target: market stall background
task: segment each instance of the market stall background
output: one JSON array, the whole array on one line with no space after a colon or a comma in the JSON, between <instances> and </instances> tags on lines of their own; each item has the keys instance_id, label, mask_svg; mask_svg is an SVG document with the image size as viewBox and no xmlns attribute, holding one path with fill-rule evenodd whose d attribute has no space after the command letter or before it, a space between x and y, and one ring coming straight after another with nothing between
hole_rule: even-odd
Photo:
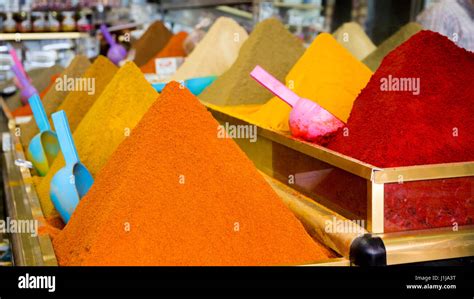
<instances>
[{"instance_id":1,"label":"market stall background","mask_svg":"<svg viewBox=\"0 0 474 299\"><path fill-rule=\"evenodd\" d=\"M395 264L465 257L474 255L473 154L469 146L474 143L472 132L473 88L456 88L463 80L472 81L472 29L460 15L459 35L447 36L430 31L427 14L446 3L433 1L324 1L109 1L105 4L99 1L0 1L6 12L2 16L0 39L3 122L3 219L40 220L39 235L1 234L2 263L24 265L188 265L251 265L318 264L336 265ZM51 193L53 176L66 165L61 153L49 161L49 173L40 178L30 151L32 138L39 135L37 112L14 86L18 84L11 71L11 48L18 54L32 84L38 89L47 120L54 112L65 111L78 155L96 181L68 222ZM290 136L296 132L289 121L291 108L248 75L258 64L300 96L312 100L345 124L348 131L333 132L315 144ZM391 95L380 88L380 80L393 76L422 79L423 95L416 94L417 90L396 90ZM233 135L235 143L212 135L212 128L217 126L255 127L255 141ZM114 47L123 47L126 57L116 66L110 60ZM330 222L349 223L345 232L329 232L325 229ZM190 240L175 238L197 223L202 226ZM170 174L192 180L187 188L181 187ZM115 40L106 40L98 27L105 24ZM367 244L378 247L376 256L366 256ZM167 225L153 214L167 211ZM108 254L109 247L120 248L115 257ZM187 163L200 170L195 179ZM211 238L220 248L205 248ZM132 223L134 230L124 232L123 224ZM67 85L68 78L85 85ZM234 234L224 228L233 222ZM204 248L200 255L185 253ZM173 79L181 83L164 86ZM170 160L154 159L162 154ZM442 84L448 77L454 84ZM160 137L153 145L153 133ZM240 225L247 229L240 236ZM115 170L124 166L124 174ZM381 113L371 113L378 106ZM188 215L178 223L171 222Z\"/></svg>"}]
</instances>

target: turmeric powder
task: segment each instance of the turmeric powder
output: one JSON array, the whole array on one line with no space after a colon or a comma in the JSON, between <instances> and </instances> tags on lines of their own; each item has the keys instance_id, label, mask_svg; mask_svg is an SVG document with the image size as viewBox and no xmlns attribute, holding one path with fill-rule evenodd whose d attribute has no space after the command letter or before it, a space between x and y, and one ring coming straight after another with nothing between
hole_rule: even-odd
<instances>
[{"instance_id":1,"label":"turmeric powder","mask_svg":"<svg viewBox=\"0 0 474 299\"><path fill-rule=\"evenodd\" d=\"M309 99L317 103L344 122L348 119L354 100L370 79L372 72L336 41L330 34L321 33L313 42L286 76L286 85L297 93L300 97ZM225 112L266 128L278 131L289 132L288 121L291 108L279 99L274 97L257 111L253 113L245 115L240 114L232 108L223 107L219 108Z\"/></svg>"},{"instance_id":2,"label":"turmeric powder","mask_svg":"<svg viewBox=\"0 0 474 299\"><path fill-rule=\"evenodd\" d=\"M74 91L69 93L62 103L56 110L57 111L64 110L68 118L69 126L72 133L74 131L84 116L96 100L102 93L117 71L118 69L110 60L105 57L100 55L87 70L82 78L89 79L94 79L94 91L91 95L88 91Z\"/></svg>"},{"instance_id":3,"label":"turmeric powder","mask_svg":"<svg viewBox=\"0 0 474 299\"><path fill-rule=\"evenodd\" d=\"M135 126L149 107L159 95L146 80L141 72L133 62L129 62L120 68L100 96L92 106L74 131L73 136L77 150L82 162L94 177L116 148L130 133L131 129ZM54 209L49 194L51 180L55 173L65 165L63 156L59 154L52 165L49 172L41 181L37 189L45 218L50 216Z\"/></svg>"}]
</instances>

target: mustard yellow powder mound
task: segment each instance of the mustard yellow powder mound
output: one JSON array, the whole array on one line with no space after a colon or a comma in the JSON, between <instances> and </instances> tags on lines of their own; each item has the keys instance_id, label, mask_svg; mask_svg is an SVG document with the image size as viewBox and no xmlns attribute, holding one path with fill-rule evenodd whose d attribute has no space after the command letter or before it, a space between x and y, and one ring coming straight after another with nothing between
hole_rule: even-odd
<instances>
[{"instance_id":1,"label":"mustard yellow powder mound","mask_svg":"<svg viewBox=\"0 0 474 299\"><path fill-rule=\"evenodd\" d=\"M57 112L62 110L67 114L69 125L71 132L74 132L77 126L93 104L99 97L105 89L108 83L112 80L118 69L111 61L104 56L100 55L87 70L82 78L87 85L94 87L92 93L88 90L81 90L70 92L63 102L56 110Z\"/></svg>"},{"instance_id":2,"label":"mustard yellow powder mound","mask_svg":"<svg viewBox=\"0 0 474 299\"><path fill-rule=\"evenodd\" d=\"M313 42L293 67L286 77L286 85L301 97L309 99L317 103L343 121L346 122L351 112L353 103L360 92L367 84L371 76L372 72L334 39L330 34L321 33ZM242 108L236 110L232 107L221 107L222 111L268 129L289 133L288 121L291 107L275 96L255 112L247 114L241 114Z\"/></svg>"},{"instance_id":3,"label":"mustard yellow powder mound","mask_svg":"<svg viewBox=\"0 0 474 299\"><path fill-rule=\"evenodd\" d=\"M125 139L151 105L157 99L158 94L146 80L138 67L132 62L128 62L118 70L116 74L79 124L73 134L74 141L81 161L86 166L93 176L99 171L120 143ZM49 216L54 212L54 207L51 201L49 192L52 178L56 172L65 166L64 157L60 154L55 160L48 173L42 180L37 190L45 217Z\"/></svg>"},{"instance_id":4,"label":"mustard yellow powder mound","mask_svg":"<svg viewBox=\"0 0 474 299\"><path fill-rule=\"evenodd\" d=\"M49 117L57 108L71 91L63 89L60 85L54 84L42 99L41 99L46 113ZM60 74L59 78L63 79L65 78L72 79L79 78L83 75L90 65L88 58L82 55L79 55L74 58L66 69ZM26 153L29 143L34 136L39 133L37 125L34 118L27 123L20 126L21 130L20 140Z\"/></svg>"}]
</instances>

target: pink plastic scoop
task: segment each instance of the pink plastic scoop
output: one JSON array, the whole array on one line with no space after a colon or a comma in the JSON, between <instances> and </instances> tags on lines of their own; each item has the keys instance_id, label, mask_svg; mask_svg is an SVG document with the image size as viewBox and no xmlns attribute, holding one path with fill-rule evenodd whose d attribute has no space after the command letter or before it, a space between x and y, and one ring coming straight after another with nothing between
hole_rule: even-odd
<instances>
[{"instance_id":1,"label":"pink plastic scoop","mask_svg":"<svg viewBox=\"0 0 474 299\"><path fill-rule=\"evenodd\" d=\"M18 57L14 48L10 45L9 46L9 53L14 63L21 72L25 78L29 79L28 76L25 71L21 62Z\"/></svg>"},{"instance_id":2,"label":"pink plastic scoop","mask_svg":"<svg viewBox=\"0 0 474 299\"><path fill-rule=\"evenodd\" d=\"M344 127L345 124L329 112L314 102L308 99L301 98L295 93L267 72L261 66L256 66L253 70L250 75L254 79L286 103L293 108L290 113L289 118L289 125L291 133L294 137L298 137L312 142L323 143L327 137L334 133L340 128Z\"/></svg>"},{"instance_id":3,"label":"pink plastic scoop","mask_svg":"<svg viewBox=\"0 0 474 299\"><path fill-rule=\"evenodd\" d=\"M21 100L23 104L27 104L30 97L37 92L35 88L31 83L31 81L25 71L21 62L18 57L14 48L9 44L9 53L13 61L12 70L16 77L19 86L17 86L21 89L20 96Z\"/></svg>"}]
</instances>

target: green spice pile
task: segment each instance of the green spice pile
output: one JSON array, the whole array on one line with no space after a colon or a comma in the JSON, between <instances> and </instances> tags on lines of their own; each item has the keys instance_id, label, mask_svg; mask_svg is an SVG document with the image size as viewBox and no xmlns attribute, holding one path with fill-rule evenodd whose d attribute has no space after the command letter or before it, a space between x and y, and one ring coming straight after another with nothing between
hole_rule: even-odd
<instances>
[{"instance_id":1,"label":"green spice pile","mask_svg":"<svg viewBox=\"0 0 474 299\"><path fill-rule=\"evenodd\" d=\"M260 65L280 81L284 81L285 77L292 67L304 52L304 48L302 42L288 31L280 21L272 18L265 20L258 24L245 42L240 50L238 58L231 68L222 75L198 97L202 100L213 104L220 105L262 104L268 101L272 96L270 92L263 88L254 80L249 75L252 70L256 65Z\"/></svg>"},{"instance_id":2,"label":"green spice pile","mask_svg":"<svg viewBox=\"0 0 474 299\"><path fill-rule=\"evenodd\" d=\"M386 55L406 41L415 34L422 30L422 26L417 23L412 22L407 24L401 28L394 34L389 38L379 45L377 49L365 58L362 62L375 72L378 68Z\"/></svg>"}]
</instances>

